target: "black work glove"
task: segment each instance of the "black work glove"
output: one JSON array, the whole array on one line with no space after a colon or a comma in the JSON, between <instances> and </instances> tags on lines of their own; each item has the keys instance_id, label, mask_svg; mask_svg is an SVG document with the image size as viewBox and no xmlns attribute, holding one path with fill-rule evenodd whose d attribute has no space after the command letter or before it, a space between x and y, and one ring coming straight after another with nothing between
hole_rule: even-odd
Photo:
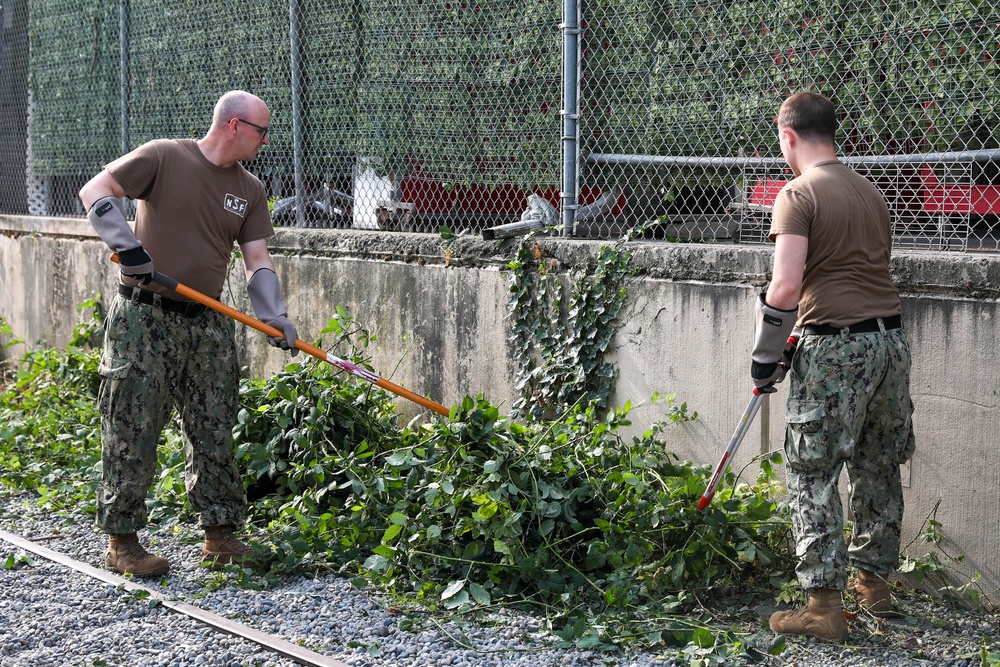
<instances>
[{"instance_id":1,"label":"black work glove","mask_svg":"<svg viewBox=\"0 0 1000 667\"><path fill-rule=\"evenodd\" d=\"M138 280L143 285L149 284L153 279L154 271L153 262L151 258L141 245L131 249L118 252L121 273Z\"/></svg>"},{"instance_id":2,"label":"black work glove","mask_svg":"<svg viewBox=\"0 0 1000 667\"><path fill-rule=\"evenodd\" d=\"M767 365L752 360L751 369L751 376L759 392L763 394L776 392L775 385L783 381L790 367L795 350L798 337L793 335L794 339L789 339L779 361Z\"/></svg>"}]
</instances>

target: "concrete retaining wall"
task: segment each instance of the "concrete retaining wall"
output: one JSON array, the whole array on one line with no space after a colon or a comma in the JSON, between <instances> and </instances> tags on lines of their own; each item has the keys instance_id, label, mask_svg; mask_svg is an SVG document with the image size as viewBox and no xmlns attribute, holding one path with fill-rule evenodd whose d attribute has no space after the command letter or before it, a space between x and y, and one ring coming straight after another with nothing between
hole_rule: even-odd
<instances>
[{"instance_id":1,"label":"concrete retaining wall","mask_svg":"<svg viewBox=\"0 0 1000 667\"><path fill-rule=\"evenodd\" d=\"M392 381L447 405L480 392L493 402L510 406L516 363L506 340L507 264L513 257L516 240L493 242L461 237L448 243L435 236L352 231L280 230L271 245L290 311L303 339L314 342L339 304L379 337L370 350L375 368ZM952 554L965 555L960 571L981 573L988 594L1000 585L1000 460L996 455L1000 418L998 369L1000 365L1000 256L925 252L896 252L893 273L904 297L904 318L914 355L912 386L916 410L917 453L901 471L907 490L905 544L914 539L935 506ZM714 466L749 398L748 363L752 334L752 303L770 268L770 247L736 245L639 242L630 245L637 274L629 279L629 299L611 356L621 371L615 401L641 403L653 393L674 394L700 415L697 421L668 428L669 447L683 458ZM0 216L0 314L22 339L63 345L78 319L75 307L96 291L111 295L117 275L106 248L85 220ZM740 470L754 455L782 445L784 391L768 400L733 464ZM554 271L569 271L594 257L599 242L541 239L538 243ZM288 358L264 343L259 333L240 326L250 371L259 376L278 370ZM235 269L223 300L248 311L240 269ZM664 416L665 407L655 405L632 412L636 430ZM415 405L401 400L400 409L407 417L419 411ZM15 356L21 348L14 347L0 353Z\"/></svg>"}]
</instances>

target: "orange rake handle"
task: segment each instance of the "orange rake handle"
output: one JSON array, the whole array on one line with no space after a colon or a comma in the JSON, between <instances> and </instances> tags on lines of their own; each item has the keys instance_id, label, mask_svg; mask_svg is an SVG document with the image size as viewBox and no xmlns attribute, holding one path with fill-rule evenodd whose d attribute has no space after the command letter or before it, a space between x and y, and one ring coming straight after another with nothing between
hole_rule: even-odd
<instances>
[{"instance_id":1,"label":"orange rake handle","mask_svg":"<svg viewBox=\"0 0 1000 667\"><path fill-rule=\"evenodd\" d=\"M353 363L338 357L300 339L296 339L294 347L314 357L344 370L355 376L444 416L448 416L450 412L445 406L417 394ZM172 290L179 294L251 327L271 337L284 338L283 332L261 321L182 284L170 277L154 271L153 280L162 286ZM112 262L119 263L118 253L111 256Z\"/></svg>"}]
</instances>

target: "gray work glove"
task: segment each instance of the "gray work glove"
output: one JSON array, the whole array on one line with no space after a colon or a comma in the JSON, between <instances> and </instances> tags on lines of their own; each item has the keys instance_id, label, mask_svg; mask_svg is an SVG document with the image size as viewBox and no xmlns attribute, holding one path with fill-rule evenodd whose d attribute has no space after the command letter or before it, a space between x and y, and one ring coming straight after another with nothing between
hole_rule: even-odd
<instances>
[{"instance_id":1,"label":"gray work glove","mask_svg":"<svg viewBox=\"0 0 1000 667\"><path fill-rule=\"evenodd\" d=\"M248 294L255 313L260 320L273 327L283 332L284 336L268 337L269 344L273 346L291 350L291 356L296 356L300 350L294 347L297 336L297 330L287 316L287 310L282 298L279 280L275 273L269 269L264 268L256 270L247 284Z\"/></svg>"},{"instance_id":2,"label":"gray work glove","mask_svg":"<svg viewBox=\"0 0 1000 667\"><path fill-rule=\"evenodd\" d=\"M88 213L88 219L96 231L112 250L118 254L121 272L138 280L144 285L152 281L155 272L152 259L145 250L125 218L124 207L117 197L108 196L97 200Z\"/></svg>"},{"instance_id":3,"label":"gray work glove","mask_svg":"<svg viewBox=\"0 0 1000 667\"><path fill-rule=\"evenodd\" d=\"M795 324L798 308L790 310L781 310L767 305L763 292L755 303L755 342L751 357L751 377L759 393L772 393L776 391L775 384L783 380L790 365L794 347L789 341Z\"/></svg>"}]
</instances>

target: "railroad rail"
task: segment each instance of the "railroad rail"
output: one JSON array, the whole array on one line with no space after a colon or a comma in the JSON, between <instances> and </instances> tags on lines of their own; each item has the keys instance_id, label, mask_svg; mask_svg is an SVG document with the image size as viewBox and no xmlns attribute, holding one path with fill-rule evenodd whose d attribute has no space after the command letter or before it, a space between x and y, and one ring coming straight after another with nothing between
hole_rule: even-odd
<instances>
[{"instance_id":1,"label":"railroad rail","mask_svg":"<svg viewBox=\"0 0 1000 667\"><path fill-rule=\"evenodd\" d=\"M167 609L182 614L217 630L249 641L307 667L350 667L345 663L268 634L192 605L172 599L153 589L105 570L99 569L12 533L0 529L0 538L24 550L108 584L122 588L128 592L143 591Z\"/></svg>"}]
</instances>

